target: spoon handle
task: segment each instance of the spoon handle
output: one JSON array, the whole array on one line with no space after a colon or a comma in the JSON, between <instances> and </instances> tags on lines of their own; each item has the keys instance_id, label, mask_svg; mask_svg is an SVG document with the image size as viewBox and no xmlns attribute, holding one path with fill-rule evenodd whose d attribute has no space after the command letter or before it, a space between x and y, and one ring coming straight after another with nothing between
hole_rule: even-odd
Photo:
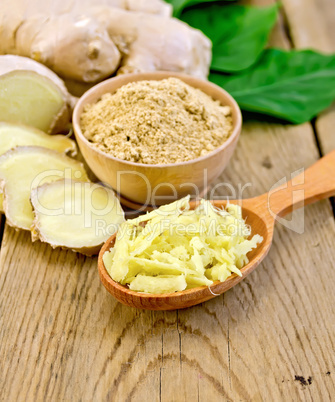
<instances>
[{"instance_id":1,"label":"spoon handle","mask_svg":"<svg viewBox=\"0 0 335 402\"><path fill-rule=\"evenodd\" d=\"M334 150L322 158L310 167L293 178L288 183L284 183L272 190L267 194L269 211L274 215L280 216L284 216L294 210L309 204L335 195L335 150Z\"/></svg>"}]
</instances>

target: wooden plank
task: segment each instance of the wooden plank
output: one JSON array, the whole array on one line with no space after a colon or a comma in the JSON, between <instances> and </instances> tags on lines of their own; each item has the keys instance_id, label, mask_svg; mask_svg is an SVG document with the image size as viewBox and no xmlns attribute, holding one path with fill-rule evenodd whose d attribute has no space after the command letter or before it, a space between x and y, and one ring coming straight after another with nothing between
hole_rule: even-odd
<instances>
[{"instance_id":1,"label":"wooden plank","mask_svg":"<svg viewBox=\"0 0 335 402\"><path fill-rule=\"evenodd\" d=\"M334 28L335 14L335 9L333 0L283 0L283 2L289 24L289 27L293 43L296 48L312 48L327 53L335 53L335 32ZM324 154L335 148L335 137L334 133L335 121L335 103L320 115L316 121L316 127L321 149Z\"/></svg>"},{"instance_id":2,"label":"wooden plank","mask_svg":"<svg viewBox=\"0 0 335 402\"><path fill-rule=\"evenodd\" d=\"M99 282L95 260L69 252L56 250L40 243L30 244L29 234L6 227L0 262L0 386L2 400L47 400L180 401L197 399L203 401L230 400L315 400L330 401L335 392L334 377L335 358L333 353L335 342L333 324L335 317L333 284L335 279L333 244L335 229L329 202L324 201L305 209L305 232L299 235L278 224L272 250L264 263L248 278L226 294L193 308L176 312L153 312L130 309L114 301ZM318 157L311 125L290 126L250 122L245 124L240 143L228 169L215 184L226 182L236 187L250 183L243 193L244 198L267 190L284 176L288 176L297 169L311 165ZM222 185L216 192L220 197L228 193ZM295 376L305 377L307 385L295 380ZM282 36L279 29L277 39Z\"/></svg>"}]
</instances>

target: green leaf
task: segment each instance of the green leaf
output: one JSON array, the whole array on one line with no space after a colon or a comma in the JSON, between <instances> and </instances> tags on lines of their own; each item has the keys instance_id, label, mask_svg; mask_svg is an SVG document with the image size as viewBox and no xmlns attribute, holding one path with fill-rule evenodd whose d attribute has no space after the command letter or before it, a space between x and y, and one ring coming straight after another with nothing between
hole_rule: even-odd
<instances>
[{"instance_id":1,"label":"green leaf","mask_svg":"<svg viewBox=\"0 0 335 402\"><path fill-rule=\"evenodd\" d=\"M204 34L210 38L213 44L213 55L211 68L218 71L229 72L234 72L243 70L249 67L257 61L268 41L269 35L276 21L279 7L277 4L267 7L251 7L235 5L227 5L213 4L205 7L197 7L185 10L181 15L181 19L193 27L201 30Z\"/></svg>"},{"instance_id":2,"label":"green leaf","mask_svg":"<svg viewBox=\"0 0 335 402\"><path fill-rule=\"evenodd\" d=\"M250 69L238 75L229 76L215 72L211 73L209 79L229 92L244 110L269 114L298 124L308 121L331 104L335 97L335 55L324 55L310 50L298 51L284 51L277 49L267 49L257 64Z\"/></svg>"},{"instance_id":3,"label":"green leaf","mask_svg":"<svg viewBox=\"0 0 335 402\"><path fill-rule=\"evenodd\" d=\"M168 3L172 4L173 8L173 14L175 17L179 17L183 10L187 7L199 4L211 2L220 1L221 0L164 0ZM224 0L227 1L235 1L233 0Z\"/></svg>"}]
</instances>

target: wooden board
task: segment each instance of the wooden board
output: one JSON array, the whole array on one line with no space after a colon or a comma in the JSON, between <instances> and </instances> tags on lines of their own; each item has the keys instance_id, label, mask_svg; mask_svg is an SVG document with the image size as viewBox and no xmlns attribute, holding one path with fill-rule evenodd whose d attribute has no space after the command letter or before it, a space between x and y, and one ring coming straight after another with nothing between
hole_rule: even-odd
<instances>
[{"instance_id":1,"label":"wooden board","mask_svg":"<svg viewBox=\"0 0 335 402\"><path fill-rule=\"evenodd\" d=\"M330 401L335 393L335 357L334 352L335 293L334 249L335 225L329 201L323 201L306 208L304 217L305 229L303 234L297 234L278 224L273 246L266 261L244 281L224 295L191 309L169 312L138 311L119 304L105 291L98 278L96 260L65 251L53 251L49 246L39 243L31 244L29 233L16 231L6 225L0 259L0 399L6 401L90 401L94 400L119 401L262 401L297 400ZM313 130L310 124L296 126L246 122L240 142L229 167L215 184L228 182L235 188L251 183L242 194L246 198L266 191L280 179L303 167L311 165L318 157ZM278 43L283 44L283 32L279 26L272 39ZM220 186L216 193L221 196L227 194L227 188Z\"/></svg>"},{"instance_id":2,"label":"wooden board","mask_svg":"<svg viewBox=\"0 0 335 402\"><path fill-rule=\"evenodd\" d=\"M100 284L96 268L96 260L83 257L70 252L56 251L40 243L30 244L28 233L16 232L7 226L1 253L1 294L0 299L1 357L1 389L7 400L72 400L109 399L110 393L121 402L131 395L136 400L182 400L193 397L202 400L214 400L224 397L233 400L256 400L268 395L273 401L282 396L301 398L305 395L326 400L335 392L333 378L325 373L332 371L335 363L332 351L335 341L332 325L335 319L332 287L335 280L332 247L335 231L329 203L325 201L306 209L304 235L298 235L278 225L274 245L266 262L241 284L223 296L192 309L176 312L149 312L130 309L115 302ZM244 195L254 195L268 188L280 178L303 166L310 165L318 155L313 143L313 134L309 126L287 127L248 123L245 128L241 143L229 170L222 177L230 183L247 183L251 177L254 184ZM294 380L295 375L313 378L311 385L305 386Z\"/></svg>"}]
</instances>

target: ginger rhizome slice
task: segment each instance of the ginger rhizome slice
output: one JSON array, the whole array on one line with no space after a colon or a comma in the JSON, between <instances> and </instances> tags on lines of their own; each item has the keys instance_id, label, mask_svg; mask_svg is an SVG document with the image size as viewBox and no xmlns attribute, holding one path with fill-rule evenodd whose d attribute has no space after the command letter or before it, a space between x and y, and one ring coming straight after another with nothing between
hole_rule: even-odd
<instances>
[{"instance_id":1,"label":"ginger rhizome slice","mask_svg":"<svg viewBox=\"0 0 335 402\"><path fill-rule=\"evenodd\" d=\"M49 135L42 131L30 126L5 122L0 122L0 155L17 146L39 146L55 150L62 153L68 153L72 156L76 155L76 145L74 141L63 135Z\"/></svg>"},{"instance_id":2,"label":"ginger rhizome slice","mask_svg":"<svg viewBox=\"0 0 335 402\"><path fill-rule=\"evenodd\" d=\"M39 62L27 57L11 54L5 54L0 56L0 75L2 75L18 70L32 71L46 77L54 83L62 92L64 96L69 102L72 106L76 99L69 93L67 88L63 80L55 73L49 68Z\"/></svg>"},{"instance_id":3,"label":"ginger rhizome slice","mask_svg":"<svg viewBox=\"0 0 335 402\"><path fill-rule=\"evenodd\" d=\"M93 183L85 183L73 180L58 180L58 181L45 184L32 190L31 195L31 202L33 206L35 216L32 228L32 239L49 243L53 248L58 247L68 248L87 255L97 254L103 243L118 230L119 225L124 221L124 213L118 200L112 190L103 186Z\"/></svg>"},{"instance_id":4,"label":"ginger rhizome slice","mask_svg":"<svg viewBox=\"0 0 335 402\"><path fill-rule=\"evenodd\" d=\"M0 76L0 120L5 121L29 125L48 133L58 132L66 129L70 120L70 113L68 101L64 93L52 80L33 71L17 70Z\"/></svg>"},{"instance_id":5,"label":"ginger rhizome slice","mask_svg":"<svg viewBox=\"0 0 335 402\"><path fill-rule=\"evenodd\" d=\"M0 156L9 150L18 146L40 146L58 151L64 153L69 153L73 157L76 153L76 143L63 135L55 135L51 136L39 130L29 126L4 122L0 122ZM0 188L0 211L3 211L3 196Z\"/></svg>"},{"instance_id":6,"label":"ginger rhizome slice","mask_svg":"<svg viewBox=\"0 0 335 402\"><path fill-rule=\"evenodd\" d=\"M3 209L7 219L7 223L16 228L30 230L33 220L33 216L32 207L30 201L30 194L32 189L43 184L65 178L72 178L85 181L89 181L85 170L83 164L56 151L41 147L33 146L29 147L23 146L8 151L4 154L0 156L0 185L3 195Z\"/></svg>"}]
</instances>

